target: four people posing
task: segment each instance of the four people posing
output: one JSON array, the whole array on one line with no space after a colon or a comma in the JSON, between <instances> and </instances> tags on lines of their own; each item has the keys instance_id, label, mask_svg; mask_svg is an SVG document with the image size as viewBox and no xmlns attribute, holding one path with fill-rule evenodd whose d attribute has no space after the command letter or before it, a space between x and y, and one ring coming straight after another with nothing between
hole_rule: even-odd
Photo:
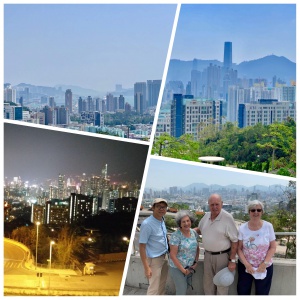
<instances>
[{"instance_id":1,"label":"four people posing","mask_svg":"<svg viewBox=\"0 0 300 300\"><path fill-rule=\"evenodd\" d=\"M250 295L253 279L257 295L268 295L270 290L273 272L272 258L276 249L275 235L272 224L261 219L264 209L263 204L256 200L249 203L248 210L250 217L249 222L242 224L238 230L231 214L222 209L223 203L219 194L212 194L208 200L210 212L206 213L194 230L191 227L195 220L194 215L188 211L179 211L175 218L178 228L170 237L169 268L170 274L175 284L176 295L185 295L188 287L192 285L192 275L195 273L199 256L198 238L201 234L204 251L204 260L203 286L205 295L228 295L229 286L216 286L213 281L215 275L221 270L227 267L230 272L234 272L236 268L236 254L238 254L238 284L237 291L239 295ZM166 255L168 251L167 233L164 221L164 216L167 210L167 201L159 197L153 201L153 215L145 220L141 225L140 238L140 253L146 276L149 280L148 295L163 295L165 288L168 272L167 259Z\"/></svg>"}]
</instances>

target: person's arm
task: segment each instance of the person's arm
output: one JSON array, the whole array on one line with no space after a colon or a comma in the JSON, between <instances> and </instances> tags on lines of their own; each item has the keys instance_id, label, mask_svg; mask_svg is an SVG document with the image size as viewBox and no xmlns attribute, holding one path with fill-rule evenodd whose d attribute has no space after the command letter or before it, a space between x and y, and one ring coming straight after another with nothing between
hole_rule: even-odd
<instances>
[{"instance_id":1,"label":"person's arm","mask_svg":"<svg viewBox=\"0 0 300 300\"><path fill-rule=\"evenodd\" d=\"M243 241L241 240L238 241L237 254L238 252L239 259L244 265L248 273L253 274L254 272L254 270L252 266L246 259L243 252Z\"/></svg>"},{"instance_id":2,"label":"person's arm","mask_svg":"<svg viewBox=\"0 0 300 300\"><path fill-rule=\"evenodd\" d=\"M176 245L171 245L170 243L170 257L174 264L184 275L187 275L191 272L183 267L177 257L178 251L178 246Z\"/></svg>"},{"instance_id":3,"label":"person's arm","mask_svg":"<svg viewBox=\"0 0 300 300\"><path fill-rule=\"evenodd\" d=\"M152 274L152 271L149 265L148 264L146 253L146 244L140 243L139 246L140 255L141 259L144 269L145 275L148 279L151 278Z\"/></svg>"},{"instance_id":4,"label":"person's arm","mask_svg":"<svg viewBox=\"0 0 300 300\"><path fill-rule=\"evenodd\" d=\"M198 227L192 229L199 235L201 234L200 228Z\"/></svg>"},{"instance_id":5,"label":"person's arm","mask_svg":"<svg viewBox=\"0 0 300 300\"><path fill-rule=\"evenodd\" d=\"M259 266L257 270L257 272L264 272L269 265L271 259L275 253L276 251L276 242L275 240L270 242L270 246L265 258L265 259Z\"/></svg>"},{"instance_id":6,"label":"person's arm","mask_svg":"<svg viewBox=\"0 0 300 300\"><path fill-rule=\"evenodd\" d=\"M228 268L231 272L235 270L236 268L236 262L235 262L238 245L238 242L231 242L231 247L229 260L228 264ZM230 260L234 260L234 262L232 261Z\"/></svg>"},{"instance_id":7,"label":"person's arm","mask_svg":"<svg viewBox=\"0 0 300 300\"><path fill-rule=\"evenodd\" d=\"M197 247L195 258L195 261L193 265L191 267L195 270L196 269L199 258L200 250L198 244Z\"/></svg>"}]
</instances>

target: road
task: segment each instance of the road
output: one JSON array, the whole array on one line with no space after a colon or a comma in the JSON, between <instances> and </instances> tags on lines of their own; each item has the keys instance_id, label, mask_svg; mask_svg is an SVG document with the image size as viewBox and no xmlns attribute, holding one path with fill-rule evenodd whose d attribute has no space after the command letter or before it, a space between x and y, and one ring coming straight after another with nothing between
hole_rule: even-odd
<instances>
[{"instance_id":1,"label":"road","mask_svg":"<svg viewBox=\"0 0 300 300\"><path fill-rule=\"evenodd\" d=\"M26 256L26 252L19 247L4 240L4 291L5 295L22 295L28 293L38 295L43 295L47 292L53 295L65 295L69 291L76 295L118 295L122 278L125 261L102 263L95 266L96 275L77 275L74 271L56 270L51 268L51 274L48 269L42 269L28 268L28 263L25 263ZM42 277L37 277L37 273L42 273Z\"/></svg>"}]
</instances>

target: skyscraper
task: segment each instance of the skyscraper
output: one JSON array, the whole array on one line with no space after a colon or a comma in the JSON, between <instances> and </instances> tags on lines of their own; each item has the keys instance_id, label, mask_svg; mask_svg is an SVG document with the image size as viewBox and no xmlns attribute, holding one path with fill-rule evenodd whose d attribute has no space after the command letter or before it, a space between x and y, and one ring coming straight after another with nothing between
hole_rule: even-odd
<instances>
[{"instance_id":1,"label":"skyscraper","mask_svg":"<svg viewBox=\"0 0 300 300\"><path fill-rule=\"evenodd\" d=\"M150 107L156 107L159 95L161 84L161 80L147 80L147 106Z\"/></svg>"},{"instance_id":2,"label":"skyscraper","mask_svg":"<svg viewBox=\"0 0 300 300\"><path fill-rule=\"evenodd\" d=\"M138 82L134 84L134 107L137 112L142 113L143 113L146 108L146 91L147 89L146 82Z\"/></svg>"},{"instance_id":3,"label":"skyscraper","mask_svg":"<svg viewBox=\"0 0 300 300\"><path fill-rule=\"evenodd\" d=\"M71 89L67 89L65 93L65 107L68 108L69 112L72 113L72 93Z\"/></svg>"},{"instance_id":4,"label":"skyscraper","mask_svg":"<svg viewBox=\"0 0 300 300\"><path fill-rule=\"evenodd\" d=\"M225 42L224 45L224 60L223 64L225 71L231 69L232 67L232 42Z\"/></svg>"}]
</instances>

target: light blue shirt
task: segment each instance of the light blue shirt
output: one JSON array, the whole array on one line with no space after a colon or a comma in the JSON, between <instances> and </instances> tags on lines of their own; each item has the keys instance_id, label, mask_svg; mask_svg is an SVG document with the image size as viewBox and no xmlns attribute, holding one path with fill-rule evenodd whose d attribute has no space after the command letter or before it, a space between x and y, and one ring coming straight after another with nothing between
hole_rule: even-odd
<instances>
[{"instance_id":1,"label":"light blue shirt","mask_svg":"<svg viewBox=\"0 0 300 300\"><path fill-rule=\"evenodd\" d=\"M146 253L147 257L152 258L158 257L162 255L168 251L167 236L167 232L164 220L160 221L154 217L150 216L142 222L140 229L139 243L146 244Z\"/></svg>"}]
</instances>

